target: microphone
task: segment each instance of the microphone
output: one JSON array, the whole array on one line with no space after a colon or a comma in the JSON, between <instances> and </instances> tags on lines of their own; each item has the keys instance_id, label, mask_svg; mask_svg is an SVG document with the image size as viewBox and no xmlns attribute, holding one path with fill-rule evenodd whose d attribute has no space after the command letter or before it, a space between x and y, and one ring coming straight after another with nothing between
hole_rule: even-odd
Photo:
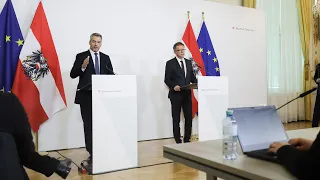
<instances>
[{"instance_id":1,"label":"microphone","mask_svg":"<svg viewBox=\"0 0 320 180\"><path fill-rule=\"evenodd\" d=\"M109 68L108 67L107 65L105 66L107 70L111 71L114 75L118 75L118 74L114 72L114 71ZM89 58L90 60L90 57ZM91 84L91 83L90 82L90 84Z\"/></svg>"},{"instance_id":2,"label":"microphone","mask_svg":"<svg viewBox=\"0 0 320 180\"><path fill-rule=\"evenodd\" d=\"M114 71L109 68L107 67L109 66L105 66L107 70L111 71L114 75L118 75L118 74L114 72Z\"/></svg>"},{"instance_id":3,"label":"microphone","mask_svg":"<svg viewBox=\"0 0 320 180\"><path fill-rule=\"evenodd\" d=\"M301 98L311 93L317 89L317 87L315 87L299 95L299 98Z\"/></svg>"},{"instance_id":4,"label":"microphone","mask_svg":"<svg viewBox=\"0 0 320 180\"><path fill-rule=\"evenodd\" d=\"M81 91L82 90L88 86L91 85L91 82L82 87L78 89L77 90L77 91Z\"/></svg>"},{"instance_id":5,"label":"microphone","mask_svg":"<svg viewBox=\"0 0 320 180\"><path fill-rule=\"evenodd\" d=\"M203 68L197 64L191 56L190 59L187 60L190 60L192 64L194 64L199 68Z\"/></svg>"},{"instance_id":6,"label":"microphone","mask_svg":"<svg viewBox=\"0 0 320 180\"><path fill-rule=\"evenodd\" d=\"M92 84L91 82L82 87L78 89L77 90L77 91L81 91L82 90L88 86ZM117 73L116 73L106 66L106 68L110 71L115 75L117 75Z\"/></svg>"},{"instance_id":7,"label":"microphone","mask_svg":"<svg viewBox=\"0 0 320 180\"><path fill-rule=\"evenodd\" d=\"M302 98L316 90L317 90L317 87L315 87L301 94L297 97L296 98L291 100L278 108L276 109L278 110L290 103L295 100L299 98Z\"/></svg>"},{"instance_id":8,"label":"microphone","mask_svg":"<svg viewBox=\"0 0 320 180\"><path fill-rule=\"evenodd\" d=\"M197 67L202 69L202 67L197 64L193 59L194 58L190 58L190 59ZM212 76L215 76L213 75L209 72L207 71L205 72Z\"/></svg>"},{"instance_id":9,"label":"microphone","mask_svg":"<svg viewBox=\"0 0 320 180\"><path fill-rule=\"evenodd\" d=\"M201 65L200 67L196 62L195 64L197 67L202 69Z\"/></svg>"}]
</instances>

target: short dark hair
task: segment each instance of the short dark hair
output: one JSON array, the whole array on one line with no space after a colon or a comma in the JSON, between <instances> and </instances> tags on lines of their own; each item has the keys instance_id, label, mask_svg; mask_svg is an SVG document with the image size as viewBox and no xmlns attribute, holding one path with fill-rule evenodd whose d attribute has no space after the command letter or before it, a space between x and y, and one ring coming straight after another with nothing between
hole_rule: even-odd
<instances>
[{"instance_id":1,"label":"short dark hair","mask_svg":"<svg viewBox=\"0 0 320 180\"><path fill-rule=\"evenodd\" d=\"M102 40L102 35L98 33L92 33L90 36L90 42L92 40L93 36L100 37Z\"/></svg>"},{"instance_id":2,"label":"short dark hair","mask_svg":"<svg viewBox=\"0 0 320 180\"><path fill-rule=\"evenodd\" d=\"M181 42L178 42L174 44L173 49L174 50L177 48L175 47L182 45L183 46L185 45Z\"/></svg>"}]
</instances>

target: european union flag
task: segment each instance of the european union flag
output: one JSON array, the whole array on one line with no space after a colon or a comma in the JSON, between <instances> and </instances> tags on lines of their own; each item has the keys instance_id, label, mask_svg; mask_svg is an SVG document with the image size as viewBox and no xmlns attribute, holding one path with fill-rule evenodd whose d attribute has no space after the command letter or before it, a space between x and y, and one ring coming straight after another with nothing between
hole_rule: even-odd
<instances>
[{"instance_id":1,"label":"european union flag","mask_svg":"<svg viewBox=\"0 0 320 180\"><path fill-rule=\"evenodd\" d=\"M205 22L203 22L197 42L201 53L205 68L206 74L206 76L220 76L220 70L217 56L213 47L211 39L206 26Z\"/></svg>"},{"instance_id":2,"label":"european union flag","mask_svg":"<svg viewBox=\"0 0 320 180\"><path fill-rule=\"evenodd\" d=\"M17 65L19 58L20 52L22 48L24 42L20 27L13 7L11 0L7 0L7 1L0 15L0 90L4 90L6 92L10 91L12 87L16 70Z\"/></svg>"}]
</instances>

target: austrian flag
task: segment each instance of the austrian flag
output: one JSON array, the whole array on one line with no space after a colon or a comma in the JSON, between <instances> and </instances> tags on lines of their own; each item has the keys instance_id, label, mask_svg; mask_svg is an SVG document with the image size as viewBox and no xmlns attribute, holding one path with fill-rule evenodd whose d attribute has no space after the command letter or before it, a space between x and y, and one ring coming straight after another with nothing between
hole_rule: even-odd
<instances>
[{"instance_id":1,"label":"austrian flag","mask_svg":"<svg viewBox=\"0 0 320 180\"><path fill-rule=\"evenodd\" d=\"M196 40L192 26L190 20L189 20L183 36L182 39L185 44L191 55L191 57L186 57L193 60L192 62L194 71L198 73L196 76L201 76L206 74L204 68L200 68L200 69L196 66L203 67L204 67L204 65L201 54L199 50L198 44ZM198 111L198 105L197 94L197 90L193 90L192 97L192 118L193 116L193 119Z\"/></svg>"},{"instance_id":2,"label":"austrian flag","mask_svg":"<svg viewBox=\"0 0 320 180\"><path fill-rule=\"evenodd\" d=\"M13 86L12 91L18 98L24 107L26 111L32 129L36 132L38 131L41 124L66 107L66 101L58 57L55 48L49 27L43 7L42 2L40 2L38 6L23 47L20 54Z\"/></svg>"}]
</instances>

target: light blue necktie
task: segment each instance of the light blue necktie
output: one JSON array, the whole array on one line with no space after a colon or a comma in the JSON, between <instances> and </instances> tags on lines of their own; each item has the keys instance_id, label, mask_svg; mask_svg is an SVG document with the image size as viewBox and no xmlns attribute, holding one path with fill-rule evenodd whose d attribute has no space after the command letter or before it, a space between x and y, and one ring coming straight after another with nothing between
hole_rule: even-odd
<instances>
[{"instance_id":1,"label":"light blue necktie","mask_svg":"<svg viewBox=\"0 0 320 180\"><path fill-rule=\"evenodd\" d=\"M100 74L99 65L98 57L98 53L94 53L95 55L95 70L96 74Z\"/></svg>"}]
</instances>

